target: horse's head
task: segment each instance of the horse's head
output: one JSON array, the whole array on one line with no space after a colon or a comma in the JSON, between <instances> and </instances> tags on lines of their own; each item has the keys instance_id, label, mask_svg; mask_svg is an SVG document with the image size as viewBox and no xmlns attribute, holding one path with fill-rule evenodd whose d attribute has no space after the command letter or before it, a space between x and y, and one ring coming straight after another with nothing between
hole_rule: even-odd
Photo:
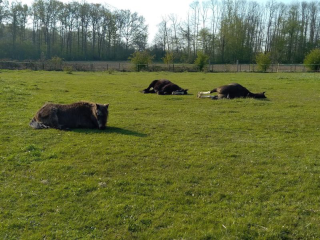
<instances>
[{"instance_id":1,"label":"horse's head","mask_svg":"<svg viewBox=\"0 0 320 240\"><path fill-rule=\"evenodd\" d=\"M265 93L266 92L261 92L263 93L258 93L254 94L254 98L266 98Z\"/></svg>"}]
</instances>

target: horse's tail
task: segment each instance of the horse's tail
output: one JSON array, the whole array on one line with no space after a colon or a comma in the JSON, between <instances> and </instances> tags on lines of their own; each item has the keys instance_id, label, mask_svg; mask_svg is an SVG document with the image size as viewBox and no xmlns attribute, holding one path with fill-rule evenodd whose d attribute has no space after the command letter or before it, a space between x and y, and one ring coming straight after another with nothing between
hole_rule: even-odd
<instances>
[{"instance_id":1,"label":"horse's tail","mask_svg":"<svg viewBox=\"0 0 320 240\"><path fill-rule=\"evenodd\" d=\"M30 126L35 129L44 129L49 128L49 127L40 122L36 121L36 120L34 117L29 124L29 126Z\"/></svg>"}]
</instances>

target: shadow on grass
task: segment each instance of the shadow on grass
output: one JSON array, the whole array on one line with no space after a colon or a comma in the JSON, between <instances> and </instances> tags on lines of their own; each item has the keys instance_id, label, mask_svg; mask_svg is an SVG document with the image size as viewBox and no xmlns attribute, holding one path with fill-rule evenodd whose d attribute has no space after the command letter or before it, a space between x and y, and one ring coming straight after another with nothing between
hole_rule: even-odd
<instances>
[{"instance_id":1,"label":"shadow on grass","mask_svg":"<svg viewBox=\"0 0 320 240\"><path fill-rule=\"evenodd\" d=\"M153 95L164 96L186 96L191 95L189 96L194 95L196 95L192 93L182 94L164 94L150 93L152 92L148 93L143 92L143 90L138 92L149 95Z\"/></svg>"},{"instance_id":2,"label":"shadow on grass","mask_svg":"<svg viewBox=\"0 0 320 240\"><path fill-rule=\"evenodd\" d=\"M142 133L125 129L116 127L108 127L104 130L94 129L73 129L69 131L80 133L93 134L106 134L115 133L125 135L129 135L139 137L145 137L148 135L143 133Z\"/></svg>"},{"instance_id":3,"label":"shadow on grass","mask_svg":"<svg viewBox=\"0 0 320 240\"><path fill-rule=\"evenodd\" d=\"M107 127L106 130L103 130L107 133L116 133L126 135L130 135L140 137L145 137L148 135L144 133L140 133L138 132L125 129L116 127Z\"/></svg>"},{"instance_id":4,"label":"shadow on grass","mask_svg":"<svg viewBox=\"0 0 320 240\"><path fill-rule=\"evenodd\" d=\"M242 100L251 99L255 101L267 102L272 101L268 98L238 98L226 99L228 98L218 99L215 98L211 100L217 100L222 101L220 100L227 101L233 101Z\"/></svg>"},{"instance_id":5,"label":"shadow on grass","mask_svg":"<svg viewBox=\"0 0 320 240\"><path fill-rule=\"evenodd\" d=\"M253 99L258 101L265 102L269 102L272 101L268 98L262 98L260 99L258 98Z\"/></svg>"}]
</instances>

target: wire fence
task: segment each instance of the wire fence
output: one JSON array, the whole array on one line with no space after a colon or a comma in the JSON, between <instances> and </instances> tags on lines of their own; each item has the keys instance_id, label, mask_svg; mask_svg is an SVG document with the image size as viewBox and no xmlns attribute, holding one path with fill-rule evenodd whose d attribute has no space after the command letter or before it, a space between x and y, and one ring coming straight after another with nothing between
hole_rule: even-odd
<instances>
[{"instance_id":1,"label":"wire fence","mask_svg":"<svg viewBox=\"0 0 320 240\"><path fill-rule=\"evenodd\" d=\"M262 72L257 64L212 64L214 65L209 66L209 71L212 72ZM310 71L307 65L301 64L272 64L267 67L266 68L265 72L308 72Z\"/></svg>"},{"instance_id":2,"label":"wire fence","mask_svg":"<svg viewBox=\"0 0 320 240\"><path fill-rule=\"evenodd\" d=\"M19 62L11 61L0 61L0 69L19 70L28 69L38 71L36 70L57 71L107 71L111 72L116 71L126 72L137 71L142 71L157 72L161 71L178 72L199 72L199 68L193 64L171 64L167 65L162 63L134 65L127 61L72 61L67 61L58 63L54 63L50 61ZM202 70L205 72L261 72L261 71L257 64L209 64ZM299 64L270 64L265 72L273 73L278 72L319 72L320 65L316 65L318 70L311 71L309 65Z\"/></svg>"}]
</instances>

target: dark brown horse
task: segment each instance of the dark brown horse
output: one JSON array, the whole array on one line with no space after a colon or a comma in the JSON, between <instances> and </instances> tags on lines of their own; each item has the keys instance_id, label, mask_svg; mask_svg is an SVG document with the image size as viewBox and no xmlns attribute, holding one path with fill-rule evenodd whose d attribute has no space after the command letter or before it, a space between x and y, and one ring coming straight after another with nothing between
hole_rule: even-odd
<instances>
[{"instance_id":1,"label":"dark brown horse","mask_svg":"<svg viewBox=\"0 0 320 240\"><path fill-rule=\"evenodd\" d=\"M221 99L225 98L229 99L240 98L266 98L265 93L266 92L258 93L253 93L248 90L248 89L237 83L232 83L230 84L221 86L210 91L210 93L218 92L218 95L212 97L212 99Z\"/></svg>"},{"instance_id":2,"label":"dark brown horse","mask_svg":"<svg viewBox=\"0 0 320 240\"><path fill-rule=\"evenodd\" d=\"M177 85L168 80L164 79L160 79L162 80L156 80L152 81L148 88L145 89L141 92L146 93L156 93L160 95L172 95L170 94L177 95L183 95L187 94L188 89L183 89Z\"/></svg>"},{"instance_id":3,"label":"dark brown horse","mask_svg":"<svg viewBox=\"0 0 320 240\"><path fill-rule=\"evenodd\" d=\"M75 102L77 103L62 105L64 104L59 104L47 103L39 110L31 121L29 125L35 129L52 128L62 129L77 128L94 128L103 129L106 127L108 115L108 108L109 104L106 105L87 102Z\"/></svg>"}]
</instances>

